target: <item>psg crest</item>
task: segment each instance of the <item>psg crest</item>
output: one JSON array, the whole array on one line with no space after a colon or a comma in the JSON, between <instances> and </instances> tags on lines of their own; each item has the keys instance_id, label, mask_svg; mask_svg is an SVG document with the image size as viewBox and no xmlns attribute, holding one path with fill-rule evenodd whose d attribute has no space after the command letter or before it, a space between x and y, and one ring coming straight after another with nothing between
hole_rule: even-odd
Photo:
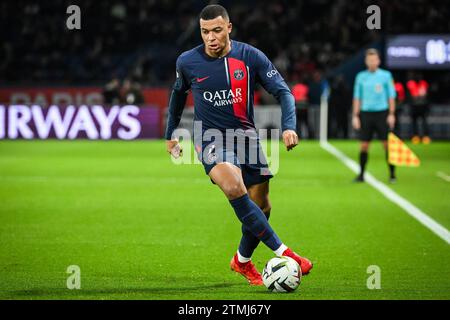
<instances>
[{"instance_id":1,"label":"psg crest","mask_svg":"<svg viewBox=\"0 0 450 320\"><path fill-rule=\"evenodd\" d=\"M244 74L243 70L239 69L238 69L234 71L234 77L236 80L240 80L244 78Z\"/></svg>"},{"instance_id":2,"label":"psg crest","mask_svg":"<svg viewBox=\"0 0 450 320\"><path fill-rule=\"evenodd\" d=\"M208 153L207 158L207 162L211 164L215 161L217 160L217 154L215 152L215 145L212 145L209 150Z\"/></svg>"}]
</instances>

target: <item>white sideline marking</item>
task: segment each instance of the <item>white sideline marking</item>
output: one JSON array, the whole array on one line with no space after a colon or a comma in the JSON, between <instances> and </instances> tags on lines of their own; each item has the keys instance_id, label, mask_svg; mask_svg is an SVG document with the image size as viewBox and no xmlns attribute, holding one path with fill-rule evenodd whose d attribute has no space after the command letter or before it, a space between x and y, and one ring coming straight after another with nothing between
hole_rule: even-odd
<instances>
[{"instance_id":1,"label":"white sideline marking","mask_svg":"<svg viewBox=\"0 0 450 320\"><path fill-rule=\"evenodd\" d=\"M437 176L448 182L450 182L450 176L440 171L436 173Z\"/></svg>"},{"instance_id":2,"label":"white sideline marking","mask_svg":"<svg viewBox=\"0 0 450 320\"><path fill-rule=\"evenodd\" d=\"M417 220L450 245L450 232L444 227L431 218L421 210L399 195L387 186L373 177L370 173L366 172L365 175L365 181L380 192L388 199L406 211L411 216ZM354 172L358 174L359 172L359 165L326 141L322 141L320 144L322 148L333 155L341 161Z\"/></svg>"}]
</instances>

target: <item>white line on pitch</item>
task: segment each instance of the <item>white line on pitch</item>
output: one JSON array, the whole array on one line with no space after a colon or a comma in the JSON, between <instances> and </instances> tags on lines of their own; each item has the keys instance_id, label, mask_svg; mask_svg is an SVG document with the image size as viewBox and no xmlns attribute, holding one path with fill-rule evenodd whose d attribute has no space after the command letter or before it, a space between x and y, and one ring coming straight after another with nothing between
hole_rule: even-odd
<instances>
[{"instance_id":1,"label":"white line on pitch","mask_svg":"<svg viewBox=\"0 0 450 320\"><path fill-rule=\"evenodd\" d=\"M448 230L411 203L399 195L387 186L378 180L369 173L365 173L365 181L381 193L388 199L406 211L411 216L417 220L426 227L450 245L450 233ZM322 141L320 144L322 148L336 157L354 172L359 174L359 165L326 141Z\"/></svg>"},{"instance_id":2,"label":"white line on pitch","mask_svg":"<svg viewBox=\"0 0 450 320\"><path fill-rule=\"evenodd\" d=\"M437 176L448 182L450 182L450 176L445 174L445 173L440 171L436 173Z\"/></svg>"}]
</instances>

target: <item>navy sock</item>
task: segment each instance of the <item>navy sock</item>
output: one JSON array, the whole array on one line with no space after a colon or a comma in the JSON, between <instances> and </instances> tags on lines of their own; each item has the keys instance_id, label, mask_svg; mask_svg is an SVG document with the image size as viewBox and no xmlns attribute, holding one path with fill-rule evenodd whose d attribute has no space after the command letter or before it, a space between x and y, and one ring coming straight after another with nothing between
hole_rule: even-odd
<instances>
[{"instance_id":1,"label":"navy sock","mask_svg":"<svg viewBox=\"0 0 450 320\"><path fill-rule=\"evenodd\" d=\"M243 224L242 227L242 235L241 240L239 246L239 253L243 256L247 258L250 258L253 254L254 251L259 244L260 242L259 238L253 235L251 231ZM265 216L267 220L268 220L270 216L270 212L266 213L265 212Z\"/></svg>"},{"instance_id":2,"label":"navy sock","mask_svg":"<svg viewBox=\"0 0 450 320\"><path fill-rule=\"evenodd\" d=\"M269 224L267 219L261 209L249 198L248 194L246 194L241 197L236 199L230 200L230 203L234 209L236 214L238 218L247 229L256 237L260 240L273 251L277 250L281 245L282 243ZM240 253L245 256L241 251Z\"/></svg>"}]
</instances>

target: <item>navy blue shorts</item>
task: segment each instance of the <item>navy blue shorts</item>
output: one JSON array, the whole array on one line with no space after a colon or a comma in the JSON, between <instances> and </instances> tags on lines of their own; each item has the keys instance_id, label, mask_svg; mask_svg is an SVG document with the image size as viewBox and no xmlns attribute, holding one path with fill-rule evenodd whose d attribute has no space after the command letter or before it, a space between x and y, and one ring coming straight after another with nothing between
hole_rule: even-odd
<instances>
[{"instance_id":1,"label":"navy blue shorts","mask_svg":"<svg viewBox=\"0 0 450 320\"><path fill-rule=\"evenodd\" d=\"M207 176L214 166L219 163L226 162L233 164L241 169L243 180L246 187L267 181L273 177L268 166L266 158L260 144L259 137L255 136L238 139L234 139L233 143L227 143L224 139L220 141L205 141L195 144L195 148L198 158L204 166L205 172Z\"/></svg>"}]
</instances>

